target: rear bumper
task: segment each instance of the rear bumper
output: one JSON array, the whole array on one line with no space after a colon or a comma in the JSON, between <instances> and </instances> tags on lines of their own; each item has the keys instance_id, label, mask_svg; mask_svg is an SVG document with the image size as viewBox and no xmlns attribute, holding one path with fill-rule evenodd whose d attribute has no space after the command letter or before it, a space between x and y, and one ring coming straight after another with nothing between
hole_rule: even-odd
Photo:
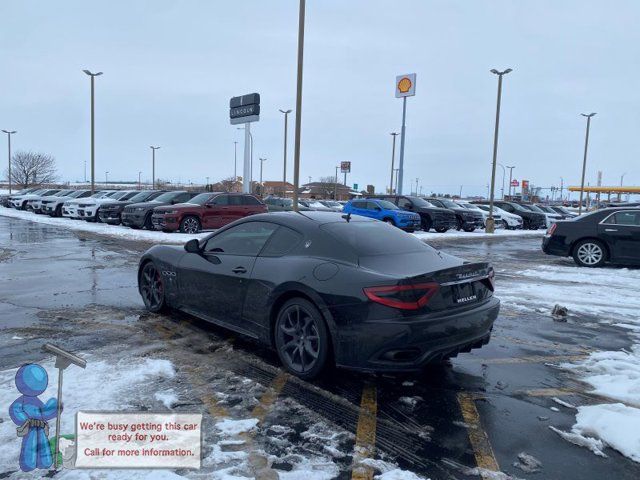
<instances>
[{"instance_id":1,"label":"rear bumper","mask_svg":"<svg viewBox=\"0 0 640 480\"><path fill-rule=\"evenodd\" d=\"M551 235L544 235L542 242L542 249L545 254L565 257L570 256L571 250L571 245L567 245L565 241L564 237L555 236Z\"/></svg>"},{"instance_id":2,"label":"rear bumper","mask_svg":"<svg viewBox=\"0 0 640 480\"><path fill-rule=\"evenodd\" d=\"M489 340L493 324L499 313L500 302L495 296L481 304L465 311L452 313L447 311L409 320L367 321L355 324L340 326L336 346L336 363L343 367L365 371L409 372L421 370L426 364L485 345Z\"/></svg>"}]
</instances>

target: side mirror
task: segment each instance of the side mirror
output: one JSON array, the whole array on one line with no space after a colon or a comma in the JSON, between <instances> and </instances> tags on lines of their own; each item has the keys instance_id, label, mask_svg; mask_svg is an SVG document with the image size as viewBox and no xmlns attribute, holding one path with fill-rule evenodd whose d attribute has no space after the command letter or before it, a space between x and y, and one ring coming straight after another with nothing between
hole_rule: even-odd
<instances>
[{"instance_id":1,"label":"side mirror","mask_svg":"<svg viewBox=\"0 0 640 480\"><path fill-rule=\"evenodd\" d=\"M191 239L184 244L184 248L186 252L191 253L200 253L201 248L200 247L198 239Z\"/></svg>"}]
</instances>

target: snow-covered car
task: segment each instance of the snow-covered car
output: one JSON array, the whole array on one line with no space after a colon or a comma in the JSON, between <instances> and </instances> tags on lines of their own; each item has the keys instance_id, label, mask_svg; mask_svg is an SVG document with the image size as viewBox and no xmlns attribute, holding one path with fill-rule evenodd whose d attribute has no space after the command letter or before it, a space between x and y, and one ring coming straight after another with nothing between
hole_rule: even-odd
<instances>
[{"instance_id":1,"label":"snow-covered car","mask_svg":"<svg viewBox=\"0 0 640 480\"><path fill-rule=\"evenodd\" d=\"M489 216L489 212L479 208L478 206L469 202L459 200L455 202L463 207L463 208L481 213L483 218L483 223L486 227L486 222ZM502 219L501 215L497 212L495 210L493 215L494 219L496 228L499 228L503 226Z\"/></svg>"},{"instance_id":2,"label":"snow-covered car","mask_svg":"<svg viewBox=\"0 0 640 480\"><path fill-rule=\"evenodd\" d=\"M120 201L126 201L141 192L138 190L122 190L124 191L119 191L109 197L99 198L89 198L83 201L82 200L78 202L77 215L78 217L87 221L92 221L99 222L99 212L101 205L111 202L115 200Z\"/></svg>"},{"instance_id":3,"label":"snow-covered car","mask_svg":"<svg viewBox=\"0 0 640 480\"><path fill-rule=\"evenodd\" d=\"M522 217L516 214L510 213L494 205L494 214L501 217L504 228L510 230L519 229L523 229L523 221ZM487 212L489 212L489 205L481 204L477 204L478 208Z\"/></svg>"},{"instance_id":4,"label":"snow-covered car","mask_svg":"<svg viewBox=\"0 0 640 480\"><path fill-rule=\"evenodd\" d=\"M554 213L550 213L546 211L535 205L529 204L519 204L524 208L534 212L544 214L546 221L546 228L548 228L557 221L564 219L560 214Z\"/></svg>"},{"instance_id":5,"label":"snow-covered car","mask_svg":"<svg viewBox=\"0 0 640 480\"><path fill-rule=\"evenodd\" d=\"M58 217L62 216L62 207L64 203L74 199L78 199L87 197L91 195L91 190L74 190L71 194L64 196L59 196L43 197L41 200L41 213L49 215L53 217Z\"/></svg>"},{"instance_id":6,"label":"snow-covered car","mask_svg":"<svg viewBox=\"0 0 640 480\"><path fill-rule=\"evenodd\" d=\"M333 200L320 200L319 202L321 203L328 208L329 208L335 211L342 212L343 210L343 204Z\"/></svg>"},{"instance_id":7,"label":"snow-covered car","mask_svg":"<svg viewBox=\"0 0 640 480\"><path fill-rule=\"evenodd\" d=\"M35 192L35 191L39 189L40 188L34 187L26 189L19 190L21 191L14 192L11 194L7 193L0 195L0 204L4 207L10 207L9 201L10 197L20 195L24 195Z\"/></svg>"},{"instance_id":8,"label":"snow-covered car","mask_svg":"<svg viewBox=\"0 0 640 480\"><path fill-rule=\"evenodd\" d=\"M27 203L30 200L38 198L44 196L52 195L60 191L60 189L41 189L25 195L18 195L10 197L10 203L13 208L24 210L26 209Z\"/></svg>"},{"instance_id":9,"label":"snow-covered car","mask_svg":"<svg viewBox=\"0 0 640 480\"><path fill-rule=\"evenodd\" d=\"M41 213L42 201L44 199L48 199L56 197L66 197L75 191L68 188L68 190L61 190L56 193L52 195L43 195L27 200L26 210L29 210L35 213Z\"/></svg>"},{"instance_id":10,"label":"snow-covered car","mask_svg":"<svg viewBox=\"0 0 640 480\"><path fill-rule=\"evenodd\" d=\"M62 216L65 217L75 219L79 218L78 211L78 207L79 203L83 202L89 199L98 199L107 198L120 192L116 190L105 190L101 191L97 191L92 195L88 197L84 198L79 198L71 200L65 201L62 206Z\"/></svg>"}]
</instances>

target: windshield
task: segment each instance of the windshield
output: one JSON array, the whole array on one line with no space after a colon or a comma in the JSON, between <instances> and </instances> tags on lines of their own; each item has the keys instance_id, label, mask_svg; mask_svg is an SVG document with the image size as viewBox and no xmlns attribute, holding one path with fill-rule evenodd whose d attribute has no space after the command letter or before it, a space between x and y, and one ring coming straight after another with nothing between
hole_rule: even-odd
<instances>
[{"instance_id":1,"label":"windshield","mask_svg":"<svg viewBox=\"0 0 640 480\"><path fill-rule=\"evenodd\" d=\"M534 205L530 205L528 206L532 211L536 212L541 213L546 213L545 211L538 207Z\"/></svg>"},{"instance_id":2,"label":"windshield","mask_svg":"<svg viewBox=\"0 0 640 480\"><path fill-rule=\"evenodd\" d=\"M116 199L116 200L121 198L128 194L130 192L122 191L121 192L117 192L109 197L110 198Z\"/></svg>"},{"instance_id":3,"label":"windshield","mask_svg":"<svg viewBox=\"0 0 640 480\"><path fill-rule=\"evenodd\" d=\"M455 209L461 209L462 207L454 202L450 200L446 199L439 199L439 200L446 208Z\"/></svg>"},{"instance_id":4,"label":"windshield","mask_svg":"<svg viewBox=\"0 0 640 480\"><path fill-rule=\"evenodd\" d=\"M536 206L541 209L545 212L555 214L558 213L550 207L546 206L545 206L539 205L541 206Z\"/></svg>"},{"instance_id":5,"label":"windshield","mask_svg":"<svg viewBox=\"0 0 640 480\"><path fill-rule=\"evenodd\" d=\"M187 203L195 204L199 205L203 205L211 198L213 194L209 193L202 193L197 195L188 201Z\"/></svg>"},{"instance_id":6,"label":"windshield","mask_svg":"<svg viewBox=\"0 0 640 480\"><path fill-rule=\"evenodd\" d=\"M80 191L75 191L70 195L68 196L71 198L77 198L85 192L84 190L78 190Z\"/></svg>"},{"instance_id":7,"label":"windshield","mask_svg":"<svg viewBox=\"0 0 640 480\"><path fill-rule=\"evenodd\" d=\"M382 208L388 210L399 210L399 207L392 203L388 201L384 200L378 200L376 203Z\"/></svg>"},{"instance_id":8,"label":"windshield","mask_svg":"<svg viewBox=\"0 0 640 480\"><path fill-rule=\"evenodd\" d=\"M155 192L151 191L147 191L145 192L141 192L128 199L133 203L141 202L145 200Z\"/></svg>"},{"instance_id":9,"label":"windshield","mask_svg":"<svg viewBox=\"0 0 640 480\"><path fill-rule=\"evenodd\" d=\"M307 202L307 204L309 207L318 208L325 208L327 207L320 202L316 201L312 202Z\"/></svg>"},{"instance_id":10,"label":"windshield","mask_svg":"<svg viewBox=\"0 0 640 480\"><path fill-rule=\"evenodd\" d=\"M65 196L69 195L75 191L72 190L64 190L55 194L54 196Z\"/></svg>"},{"instance_id":11,"label":"windshield","mask_svg":"<svg viewBox=\"0 0 640 480\"><path fill-rule=\"evenodd\" d=\"M352 222L346 223L328 223L320 227L340 242L349 246L361 256L381 255L400 254L424 251L431 248L414 236L405 234L403 231L380 222Z\"/></svg>"},{"instance_id":12,"label":"windshield","mask_svg":"<svg viewBox=\"0 0 640 480\"><path fill-rule=\"evenodd\" d=\"M418 197L407 197L415 206L420 207L432 208L435 206L434 205L423 199Z\"/></svg>"},{"instance_id":13,"label":"windshield","mask_svg":"<svg viewBox=\"0 0 640 480\"><path fill-rule=\"evenodd\" d=\"M184 193L183 191L175 191L173 192L167 192L162 194L156 198L155 197L154 201L159 202L169 202L177 196Z\"/></svg>"},{"instance_id":14,"label":"windshield","mask_svg":"<svg viewBox=\"0 0 640 480\"><path fill-rule=\"evenodd\" d=\"M465 208L471 210L481 211L481 209L474 205L465 203L464 204L460 204Z\"/></svg>"}]
</instances>

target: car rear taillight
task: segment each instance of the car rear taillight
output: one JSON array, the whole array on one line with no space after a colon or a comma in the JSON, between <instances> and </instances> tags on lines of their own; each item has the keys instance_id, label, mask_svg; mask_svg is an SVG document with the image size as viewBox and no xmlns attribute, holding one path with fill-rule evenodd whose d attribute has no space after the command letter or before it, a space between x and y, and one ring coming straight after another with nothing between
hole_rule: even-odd
<instances>
[{"instance_id":1,"label":"car rear taillight","mask_svg":"<svg viewBox=\"0 0 640 480\"><path fill-rule=\"evenodd\" d=\"M547 232L548 235L552 235L555 231L557 227L557 224L555 223L553 223L549 228Z\"/></svg>"},{"instance_id":2,"label":"car rear taillight","mask_svg":"<svg viewBox=\"0 0 640 480\"><path fill-rule=\"evenodd\" d=\"M365 294L371 301L390 307L405 310L417 310L425 306L437 292L439 288L438 283L422 283L424 284L384 286L367 287L363 289Z\"/></svg>"}]
</instances>

